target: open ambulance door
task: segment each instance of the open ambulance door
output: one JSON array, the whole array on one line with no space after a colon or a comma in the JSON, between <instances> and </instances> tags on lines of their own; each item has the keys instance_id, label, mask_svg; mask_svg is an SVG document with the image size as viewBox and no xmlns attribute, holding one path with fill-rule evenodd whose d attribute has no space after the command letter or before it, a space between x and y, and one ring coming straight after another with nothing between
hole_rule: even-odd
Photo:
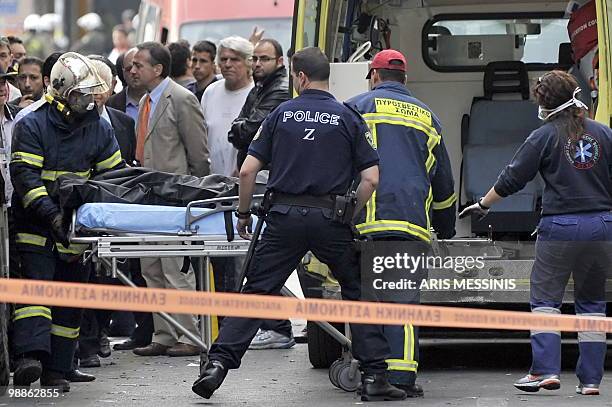
<instances>
[{"instance_id":1,"label":"open ambulance door","mask_svg":"<svg viewBox=\"0 0 612 407\"><path fill-rule=\"evenodd\" d=\"M609 126L612 125L611 115L612 113L612 96L610 90L612 75L612 57L611 53L612 33L612 28L609 23L612 17L612 0L596 0L598 35L599 62L598 81L598 103L596 115L596 120Z\"/></svg>"}]
</instances>

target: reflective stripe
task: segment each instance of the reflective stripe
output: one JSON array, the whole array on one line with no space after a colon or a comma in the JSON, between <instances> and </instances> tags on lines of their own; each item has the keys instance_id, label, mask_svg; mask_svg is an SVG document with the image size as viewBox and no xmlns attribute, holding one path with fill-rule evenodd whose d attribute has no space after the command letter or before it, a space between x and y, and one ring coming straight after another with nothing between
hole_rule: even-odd
<instances>
[{"instance_id":1,"label":"reflective stripe","mask_svg":"<svg viewBox=\"0 0 612 407\"><path fill-rule=\"evenodd\" d=\"M99 171L112 168L121 162L122 159L121 154L119 150L118 150L114 153L108 158L96 164L96 170Z\"/></svg>"},{"instance_id":2,"label":"reflective stripe","mask_svg":"<svg viewBox=\"0 0 612 407\"><path fill-rule=\"evenodd\" d=\"M23 203L24 207L26 207L30 205L34 200L43 196L48 196L45 186L41 186L33 189L27 192L23 198Z\"/></svg>"},{"instance_id":3,"label":"reflective stripe","mask_svg":"<svg viewBox=\"0 0 612 407\"><path fill-rule=\"evenodd\" d=\"M534 313L553 314L561 314L561 310L553 307L536 307L532 309L533 314ZM530 332L530 336L532 336L542 334L552 334L556 335L561 336L561 332L560 331L538 330L531 330Z\"/></svg>"},{"instance_id":4,"label":"reflective stripe","mask_svg":"<svg viewBox=\"0 0 612 407\"><path fill-rule=\"evenodd\" d=\"M589 342L602 343L606 343L606 333L604 332L578 332L578 341L581 342Z\"/></svg>"},{"instance_id":5,"label":"reflective stripe","mask_svg":"<svg viewBox=\"0 0 612 407\"><path fill-rule=\"evenodd\" d=\"M404 337L403 344L404 342L403 359L387 359L386 362L388 366L386 370L407 371L417 372L418 362L414 360L415 348L414 329L413 325L409 324L403 326L404 332Z\"/></svg>"},{"instance_id":6,"label":"reflective stripe","mask_svg":"<svg viewBox=\"0 0 612 407\"><path fill-rule=\"evenodd\" d=\"M87 248L89 246L85 244L70 244L68 248L65 248L62 244L58 243L56 243L56 247L59 253L65 254L78 255L82 254Z\"/></svg>"},{"instance_id":7,"label":"reflective stripe","mask_svg":"<svg viewBox=\"0 0 612 407\"><path fill-rule=\"evenodd\" d=\"M407 361L400 359L386 359L387 366L387 370L398 371L408 371L417 372L418 363L414 361Z\"/></svg>"},{"instance_id":8,"label":"reflective stripe","mask_svg":"<svg viewBox=\"0 0 612 407\"><path fill-rule=\"evenodd\" d=\"M41 168L43 167L44 157L42 156L30 153L16 151L11 154L11 160L14 162L22 162Z\"/></svg>"},{"instance_id":9,"label":"reflective stripe","mask_svg":"<svg viewBox=\"0 0 612 407\"><path fill-rule=\"evenodd\" d=\"M50 320L52 319L51 311L48 307L40 306L30 306L16 309L14 310L13 317L13 321L15 321L26 318L35 317L41 317L46 318Z\"/></svg>"},{"instance_id":10,"label":"reflective stripe","mask_svg":"<svg viewBox=\"0 0 612 407\"><path fill-rule=\"evenodd\" d=\"M33 234L25 233L17 233L16 238L16 243L28 244L45 247L46 245L46 238L42 236Z\"/></svg>"},{"instance_id":11,"label":"reflective stripe","mask_svg":"<svg viewBox=\"0 0 612 407\"><path fill-rule=\"evenodd\" d=\"M425 229L415 224L410 223L410 222L394 220L379 220L377 221L363 223L356 225L357 230L362 234L390 231L398 231L410 234L419 238L427 242L431 241L430 233Z\"/></svg>"},{"instance_id":12,"label":"reflective stripe","mask_svg":"<svg viewBox=\"0 0 612 407\"><path fill-rule=\"evenodd\" d=\"M431 230L431 225L430 212L431 206L433 199L433 194L431 184L429 187L429 192L425 202L425 209L427 230Z\"/></svg>"},{"instance_id":13,"label":"reflective stripe","mask_svg":"<svg viewBox=\"0 0 612 407\"><path fill-rule=\"evenodd\" d=\"M557 314L561 314L561 310L553 307L536 307L532 309L532 312L537 313Z\"/></svg>"},{"instance_id":14,"label":"reflective stripe","mask_svg":"<svg viewBox=\"0 0 612 407\"><path fill-rule=\"evenodd\" d=\"M411 120L402 115L371 113L366 113L362 115L368 125L374 126L379 123L383 123L393 125L400 125L416 129L422 131L428 138L427 142L428 152L428 157L425 163L426 170L429 172L435 163L435 157L432 150L440 143L441 137L438 133L435 127L426 124L421 121Z\"/></svg>"},{"instance_id":15,"label":"reflective stripe","mask_svg":"<svg viewBox=\"0 0 612 407\"><path fill-rule=\"evenodd\" d=\"M456 202L457 198L456 194L452 193L450 197L443 201L439 202L433 202L433 209L436 210L440 210L445 209L450 207Z\"/></svg>"},{"instance_id":16,"label":"reflective stripe","mask_svg":"<svg viewBox=\"0 0 612 407\"><path fill-rule=\"evenodd\" d=\"M54 324L52 324L50 333L53 335L58 336L64 337L70 339L74 339L78 338L80 330L80 328L72 328Z\"/></svg>"},{"instance_id":17,"label":"reflective stripe","mask_svg":"<svg viewBox=\"0 0 612 407\"><path fill-rule=\"evenodd\" d=\"M61 175L69 174L73 174L78 176L81 177L89 179L91 171L90 170L79 172L63 171L43 170L41 174L41 179L49 181L54 181L58 179Z\"/></svg>"},{"instance_id":18,"label":"reflective stripe","mask_svg":"<svg viewBox=\"0 0 612 407\"><path fill-rule=\"evenodd\" d=\"M375 190L370 198L366 204L366 222L371 222L375 221L376 217L376 203L377 195ZM378 144L376 127L375 123L371 125L368 125L371 129L374 147L377 148Z\"/></svg>"}]
</instances>

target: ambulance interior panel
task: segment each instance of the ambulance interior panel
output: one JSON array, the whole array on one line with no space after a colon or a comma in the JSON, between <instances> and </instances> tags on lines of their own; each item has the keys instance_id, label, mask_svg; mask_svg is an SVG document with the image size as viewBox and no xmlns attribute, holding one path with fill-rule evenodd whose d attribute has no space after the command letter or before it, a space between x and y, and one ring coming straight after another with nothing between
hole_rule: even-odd
<instances>
[{"instance_id":1,"label":"ambulance interior panel","mask_svg":"<svg viewBox=\"0 0 612 407\"><path fill-rule=\"evenodd\" d=\"M503 2L488 0L405 0L388 2L376 0L361 2L360 10L389 21L390 47L401 51L407 58L407 87L412 94L429 106L441 121L443 138L450 157L457 194L464 204L476 196L468 197L461 181L465 139L462 143L462 119L465 114L475 113L474 119L488 133L496 133L495 142L505 140L507 156L497 157L489 168L484 160L478 167L478 172L491 174L490 187L503 167L511 161L510 145L522 142L528 136L533 120L524 123L527 128L516 133L503 125L510 123L517 126L523 119L510 119L513 110L519 118L528 116L537 121L537 106L533 101L523 100L521 94L496 94L490 108L486 102L473 107L474 98L483 97L484 70L488 62L496 62L492 58L479 60L480 64L439 67L435 64L462 64L459 54L465 59L466 50L460 51L451 49L455 35L459 42L478 37L497 42L497 37L514 39L505 43L508 48L500 53L502 61L518 60L523 62L527 71L529 96L539 76L553 69L568 69L566 58L565 65L559 64L559 45L570 41L567 32L568 18L564 15L568 1L534 1L516 0ZM332 60L342 60L342 49L348 32L354 33L357 29L346 30L346 2L334 2L340 24L333 24L334 30L327 33L327 52ZM456 231L459 238L473 235L471 219L457 220ZM533 207L533 201L524 197L516 208ZM499 120L495 114L489 114L489 108L508 114L507 118ZM363 43L350 33L352 46L356 49ZM468 154L480 154L479 147L468 147ZM349 84L356 79L348 75L340 80ZM363 61L370 59L379 49L373 48ZM498 217L514 213L498 210ZM451 57L440 56L441 50L447 50ZM511 235L502 234L506 240ZM519 48L515 48L518 36ZM358 12L354 17L358 22Z\"/></svg>"}]
</instances>

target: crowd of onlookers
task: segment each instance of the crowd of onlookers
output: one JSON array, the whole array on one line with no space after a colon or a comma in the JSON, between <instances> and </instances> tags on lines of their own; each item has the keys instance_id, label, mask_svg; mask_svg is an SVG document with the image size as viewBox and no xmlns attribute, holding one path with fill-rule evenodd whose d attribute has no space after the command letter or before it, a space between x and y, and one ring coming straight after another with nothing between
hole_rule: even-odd
<instances>
[{"instance_id":1,"label":"crowd of onlookers","mask_svg":"<svg viewBox=\"0 0 612 407\"><path fill-rule=\"evenodd\" d=\"M237 176L251 141L268 113L290 97L282 47L276 39L262 38L263 31L255 30L250 40L235 35L223 39L217 44L203 40L192 45L183 40L166 45L149 41L131 47L131 28L121 25L112 30L113 50L108 54L102 51L107 40L101 37L99 16L90 13L80 18L77 24L87 32L71 49L89 58L110 91L94 97L100 120L107 120L113 128L123 159L131 166L141 166L160 171L199 176L214 174ZM73 381L93 381L93 376L81 372L78 367L100 367L100 359L111 355L109 336L128 336L127 340L114 345L114 350L131 350L138 355L194 356L200 353L199 347L174 327L155 314L85 310L75 357L74 370L67 378ZM10 207L12 191L8 170L13 126L21 118L45 101L46 88L50 85L51 69L63 52L59 51L47 52L44 33L26 31L23 37L0 37L0 117L2 165L6 201ZM192 266L182 258L144 259L127 263L126 270L138 286L195 290L196 282ZM286 321L270 321L253 342L253 348L291 347L295 343ZM216 291L232 291L237 289L240 263L233 258L216 258L213 263ZM172 315L184 327L198 337L197 321L193 315ZM91 282L112 282L92 273ZM11 267L20 267L17 259L11 256Z\"/></svg>"}]
</instances>

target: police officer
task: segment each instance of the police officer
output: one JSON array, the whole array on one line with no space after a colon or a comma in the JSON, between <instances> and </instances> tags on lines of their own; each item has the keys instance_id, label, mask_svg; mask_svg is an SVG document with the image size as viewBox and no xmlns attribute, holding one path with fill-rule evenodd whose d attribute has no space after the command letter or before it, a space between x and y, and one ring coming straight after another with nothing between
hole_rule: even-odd
<instances>
[{"instance_id":1,"label":"police officer","mask_svg":"<svg viewBox=\"0 0 612 407\"><path fill-rule=\"evenodd\" d=\"M327 264L341 285L343 299L360 300L360 279L358 262L352 246L353 239L350 225L331 217L335 205L342 200L336 197L345 194L358 173L361 177L357 190L357 208L362 208L378 184L378 156L368 141L369 131L359 116L334 98L328 91L330 66L326 56L317 48L310 47L296 52L292 58L291 72L295 89L300 96L282 104L270 114L254 138L240 173L240 196L237 228L240 235L250 239L246 229L251 222L249 209L257 172L267 164L271 166L268 188L272 193L272 205L266 219L267 224L248 271L244 293L278 295L282 287L303 256L309 251ZM222 383L229 369L238 368L242 357L261 324L261 320L242 318L226 318L208 356L210 360L191 390L208 399ZM354 356L361 362L362 376L362 401L405 399L406 393L388 384L385 372L389 349L380 327L375 325L351 324Z\"/></svg>"},{"instance_id":2,"label":"police officer","mask_svg":"<svg viewBox=\"0 0 612 407\"><path fill-rule=\"evenodd\" d=\"M60 175L68 173L86 178L124 165L112 128L105 120L101 120L94 106L94 95L108 91L107 85L97 74L91 62L86 57L70 51L62 55L52 69L45 103L21 119L14 129L10 171L15 189L12 206L15 212L16 241L21 263L19 278L76 282L87 282L89 270L79 262L79 255L86 247L69 244L67 232L67 225L56 200L49 196L48 188ZM28 386L40 378L42 386L58 386L64 391L70 390L65 375L70 372L81 319L82 309L33 305L17 305L13 315L14 333L12 342L16 363L13 382L15 386Z\"/></svg>"},{"instance_id":3,"label":"police officer","mask_svg":"<svg viewBox=\"0 0 612 407\"><path fill-rule=\"evenodd\" d=\"M406 79L406 60L400 52L389 49L377 53L371 63L368 77L372 90L353 98L347 102L362 114L373 135L373 140L380 157L380 182L377 190L360 215L356 227L362 236L372 240L409 242L401 246L406 253L418 256L427 252L431 241L430 226L434 227L440 238L451 238L455 233L456 196L449 158L441 136L441 124L433 112L424 104L412 96L404 84ZM423 389L415 383L419 357L418 338L418 328L408 324L404 326L384 326L384 331L391 348L391 357L387 360L390 383L406 391L408 397L423 397ZM419 270L416 276L415 289L382 293L378 293L387 301L406 303L419 303L420 297L418 287L427 270Z\"/></svg>"},{"instance_id":4,"label":"police officer","mask_svg":"<svg viewBox=\"0 0 612 407\"><path fill-rule=\"evenodd\" d=\"M530 281L530 303L532 312L544 314L560 314L563 297L569 277L573 276L575 311L577 315L606 316L605 285L611 262L612 220L612 180L609 175L612 164L612 129L585 117L586 105L576 98L580 91L573 75L560 71L552 71L541 77L534 89L534 97L540 108L540 117L545 124L532 132L516 153L512 161L501 173L491 190L476 203L466 208L459 216L475 215L482 218L487 214L491 206L505 197L521 190L539 171L545 184L542 200L542 217L538 226L535 258ZM531 331L532 365L529 374L514 383L515 388L529 392L536 392L542 389L552 390L560 388L561 350L561 334L555 331ZM606 332L578 332L580 354L576 370L579 381L576 392L582 395L597 395L603 375L606 350Z\"/></svg>"}]
</instances>

